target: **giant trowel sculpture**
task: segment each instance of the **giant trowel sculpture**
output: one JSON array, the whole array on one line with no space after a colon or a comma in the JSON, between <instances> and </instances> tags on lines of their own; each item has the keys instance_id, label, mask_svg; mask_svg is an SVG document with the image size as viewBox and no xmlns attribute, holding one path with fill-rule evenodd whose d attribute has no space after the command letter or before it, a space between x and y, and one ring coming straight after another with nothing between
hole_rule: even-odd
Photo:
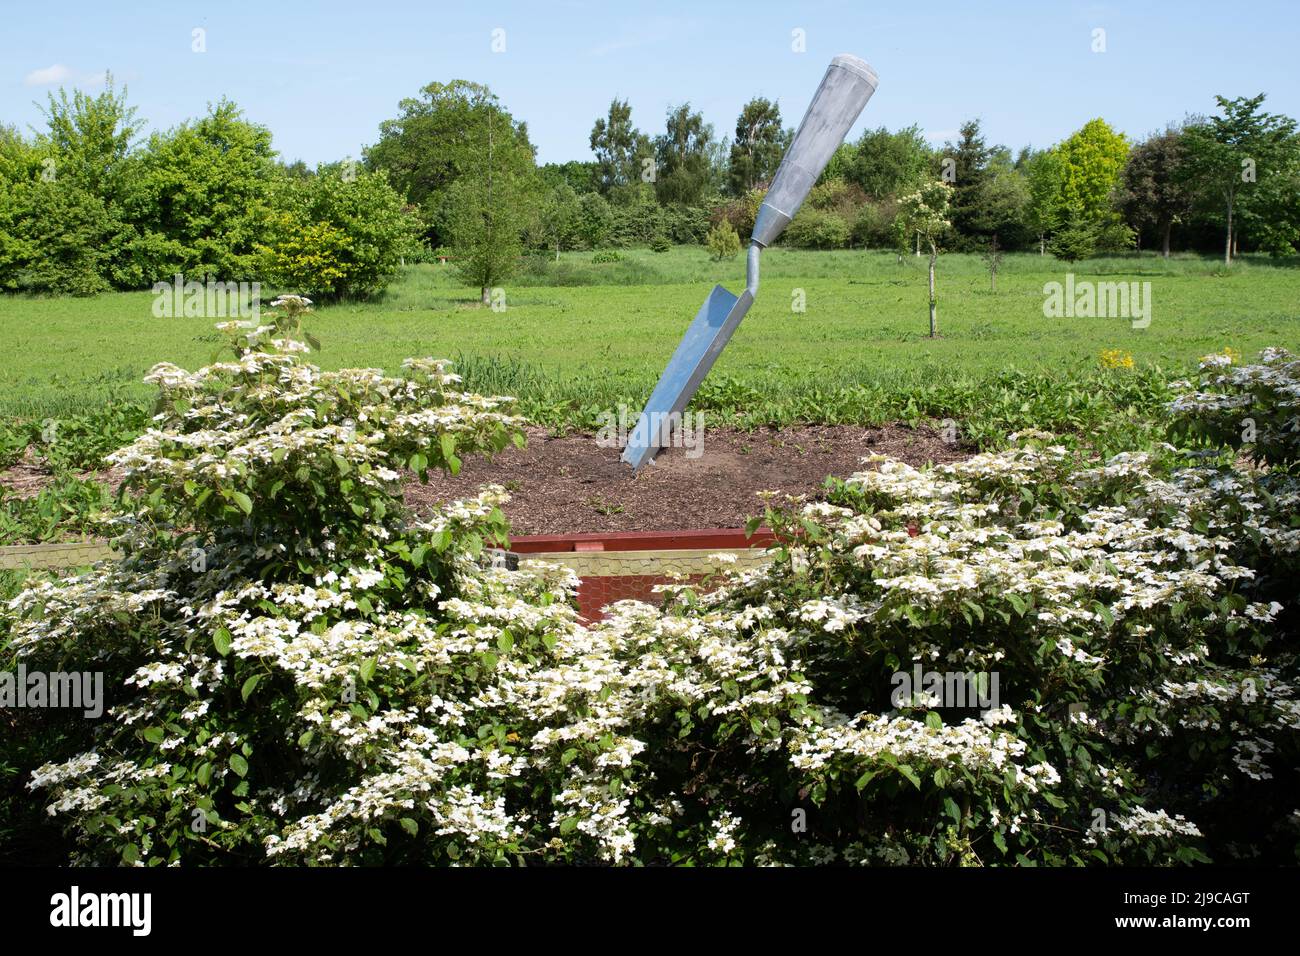
<instances>
[{"instance_id":1,"label":"giant trowel sculpture","mask_svg":"<svg viewBox=\"0 0 1300 956\"><path fill-rule=\"evenodd\" d=\"M677 421L752 304L759 284L759 252L776 240L793 217L877 87L877 75L866 62L849 54L834 57L789 147L758 211L747 256L747 286L739 298L719 285L715 286L677 347L628 440L622 459L638 470L668 442L670 425Z\"/></svg>"}]
</instances>

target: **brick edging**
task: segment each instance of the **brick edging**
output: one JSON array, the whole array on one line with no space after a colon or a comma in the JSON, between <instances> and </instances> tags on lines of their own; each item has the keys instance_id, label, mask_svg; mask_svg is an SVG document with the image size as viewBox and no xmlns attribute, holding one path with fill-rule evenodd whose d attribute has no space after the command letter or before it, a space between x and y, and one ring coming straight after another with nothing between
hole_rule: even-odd
<instances>
[{"instance_id":1,"label":"brick edging","mask_svg":"<svg viewBox=\"0 0 1300 956\"><path fill-rule=\"evenodd\" d=\"M116 553L105 539L90 539L85 541L14 545L0 547L0 570L19 570L25 568L56 568L88 565L112 557Z\"/></svg>"}]
</instances>

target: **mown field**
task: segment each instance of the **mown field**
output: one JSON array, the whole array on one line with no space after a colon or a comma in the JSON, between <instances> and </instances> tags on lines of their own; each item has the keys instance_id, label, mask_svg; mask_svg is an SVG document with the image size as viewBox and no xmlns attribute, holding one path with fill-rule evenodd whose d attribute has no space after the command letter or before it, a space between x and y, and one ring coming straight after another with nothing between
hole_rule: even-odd
<instances>
[{"instance_id":1,"label":"mown field","mask_svg":"<svg viewBox=\"0 0 1300 956\"><path fill-rule=\"evenodd\" d=\"M759 298L703 389L698 402L751 423L797 421L865 422L953 416L974 440L987 443L1005 428L1030 426L1084 433L1107 421L1140 418L1163 398L1163 382L1187 373L1201 355L1231 347L1247 359L1265 345L1300 342L1300 266L1250 257L1226 270L1213 258L1140 255L1068 264L1030 254L1006 255L993 292L981 257L945 254L939 263L939 340L927 339L925 259L879 251L811 252L775 249L765 253ZM534 259L506 286L506 310L498 313L477 305L477 291L459 284L451 265L410 265L379 301L322 306L310 322L325 347L316 359L325 367L363 365L395 370L408 355L455 358L473 389L519 395L529 416L554 425L591 426L599 411L642 402L713 281L738 291L744 284L744 258L717 263L698 247L679 247L666 253L626 250L620 263L592 264L590 253L565 253L558 263ZM194 368L211 360L223 342L209 318L155 318L148 291L85 298L0 297L5 359L0 377L0 417L61 418L93 412L115 397L145 402L150 392L139 380L157 360ZM1044 282L1063 281L1069 270L1080 280L1151 282L1151 327L1134 330L1127 318L1044 318ZM1113 348L1132 355L1135 369L1102 370L1099 353ZM806 312L791 311L796 288L804 290Z\"/></svg>"}]
</instances>

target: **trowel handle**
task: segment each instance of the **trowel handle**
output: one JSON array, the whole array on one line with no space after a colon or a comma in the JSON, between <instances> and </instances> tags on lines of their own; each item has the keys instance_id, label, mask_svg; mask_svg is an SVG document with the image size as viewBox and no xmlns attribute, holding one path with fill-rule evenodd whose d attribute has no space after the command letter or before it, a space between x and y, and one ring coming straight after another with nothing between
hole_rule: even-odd
<instances>
[{"instance_id":1,"label":"trowel handle","mask_svg":"<svg viewBox=\"0 0 1300 956\"><path fill-rule=\"evenodd\" d=\"M842 142L877 87L878 76L866 62L852 55L842 54L833 59L805 114L759 209L751 241L765 247L775 241L794 216L832 156Z\"/></svg>"}]
</instances>

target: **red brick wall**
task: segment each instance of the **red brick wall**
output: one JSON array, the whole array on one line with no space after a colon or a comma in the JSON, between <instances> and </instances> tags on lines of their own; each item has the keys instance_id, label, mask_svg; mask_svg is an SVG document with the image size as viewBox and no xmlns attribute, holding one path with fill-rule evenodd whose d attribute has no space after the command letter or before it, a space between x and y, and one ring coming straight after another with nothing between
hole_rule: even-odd
<instances>
[{"instance_id":1,"label":"red brick wall","mask_svg":"<svg viewBox=\"0 0 1300 956\"><path fill-rule=\"evenodd\" d=\"M652 591L655 585L671 583L674 579L666 576L648 575L585 577L581 578L577 597L580 615L585 621L592 622L603 619L601 608L620 600L635 599L658 606L663 596ZM690 583L695 583L703 579L704 575L694 575L685 580Z\"/></svg>"}]
</instances>

